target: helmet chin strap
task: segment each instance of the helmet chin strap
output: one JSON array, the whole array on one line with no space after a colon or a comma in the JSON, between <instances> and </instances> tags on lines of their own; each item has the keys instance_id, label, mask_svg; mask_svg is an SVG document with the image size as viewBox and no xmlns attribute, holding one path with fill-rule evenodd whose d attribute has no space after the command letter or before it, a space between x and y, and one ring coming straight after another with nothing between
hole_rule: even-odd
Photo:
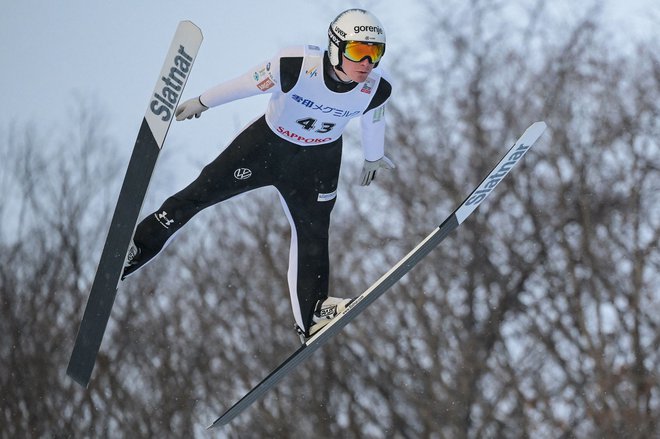
<instances>
[{"instance_id":1,"label":"helmet chin strap","mask_svg":"<svg viewBox=\"0 0 660 439\"><path fill-rule=\"evenodd\" d=\"M338 64L335 66L333 66L336 70L345 74L346 74L344 70L343 69L342 63L343 63L342 55L340 52L338 56ZM339 53L339 47L338 48L337 47Z\"/></svg>"},{"instance_id":2,"label":"helmet chin strap","mask_svg":"<svg viewBox=\"0 0 660 439\"><path fill-rule=\"evenodd\" d=\"M330 63L329 62L331 69L329 70L330 76L331 78L336 81L341 83L348 84L353 82L355 81L351 80L343 69L342 64L342 59L340 54L339 60L339 64L335 66ZM339 72L346 76L348 78L347 82L339 77Z\"/></svg>"},{"instance_id":3,"label":"helmet chin strap","mask_svg":"<svg viewBox=\"0 0 660 439\"><path fill-rule=\"evenodd\" d=\"M337 72L341 72L342 73L348 77L348 76L343 69L341 65L341 64L337 66L333 66L332 77L336 80L342 83L346 84L354 82L350 77L349 77L347 81L344 80L340 78Z\"/></svg>"}]
</instances>

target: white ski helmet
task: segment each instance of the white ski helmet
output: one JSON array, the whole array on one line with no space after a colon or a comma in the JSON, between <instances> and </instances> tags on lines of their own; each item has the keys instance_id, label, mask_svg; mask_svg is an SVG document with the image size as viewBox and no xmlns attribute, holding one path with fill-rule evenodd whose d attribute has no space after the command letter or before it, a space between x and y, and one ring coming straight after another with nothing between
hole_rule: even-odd
<instances>
[{"instance_id":1,"label":"white ski helmet","mask_svg":"<svg viewBox=\"0 0 660 439\"><path fill-rule=\"evenodd\" d=\"M330 61L333 66L341 68L342 59L341 55L344 51L348 42L353 41L371 43L382 45L381 57L385 49L385 43L386 41L384 28L380 22L374 15L367 11L362 9L349 9L338 15L330 24L328 31L329 42L328 47L328 52ZM379 59L375 61L371 59L375 66L378 64Z\"/></svg>"}]
</instances>

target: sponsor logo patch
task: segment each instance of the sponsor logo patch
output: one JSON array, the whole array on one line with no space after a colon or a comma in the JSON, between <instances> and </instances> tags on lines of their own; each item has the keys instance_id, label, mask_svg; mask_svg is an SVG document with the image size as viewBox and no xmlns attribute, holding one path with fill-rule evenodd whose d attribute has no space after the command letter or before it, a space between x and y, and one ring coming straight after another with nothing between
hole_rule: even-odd
<instances>
[{"instance_id":1,"label":"sponsor logo patch","mask_svg":"<svg viewBox=\"0 0 660 439\"><path fill-rule=\"evenodd\" d=\"M333 304L333 306L325 308L323 308L319 311L318 316L322 318L332 318L336 313L337 306Z\"/></svg>"},{"instance_id":2,"label":"sponsor logo patch","mask_svg":"<svg viewBox=\"0 0 660 439\"><path fill-rule=\"evenodd\" d=\"M307 70L306 69L306 74L309 75L310 78L312 78L318 75L318 66L315 66L311 68Z\"/></svg>"},{"instance_id":3,"label":"sponsor logo patch","mask_svg":"<svg viewBox=\"0 0 660 439\"><path fill-rule=\"evenodd\" d=\"M371 94L372 91L375 83L375 80L372 78L368 78L363 85L361 89L361 93Z\"/></svg>"},{"instance_id":4,"label":"sponsor logo patch","mask_svg":"<svg viewBox=\"0 0 660 439\"><path fill-rule=\"evenodd\" d=\"M320 202L325 202L330 201L336 198L337 194L337 190L334 191L330 193L319 193L318 196L317 201Z\"/></svg>"},{"instance_id":5,"label":"sponsor logo patch","mask_svg":"<svg viewBox=\"0 0 660 439\"><path fill-rule=\"evenodd\" d=\"M234 177L238 180L245 180L251 177L252 176L252 172L250 169L246 168L239 168L234 171Z\"/></svg>"},{"instance_id":6,"label":"sponsor logo patch","mask_svg":"<svg viewBox=\"0 0 660 439\"><path fill-rule=\"evenodd\" d=\"M383 29L378 26L368 26L364 25L360 26L361 25L355 25L353 29L356 34L358 34L361 32L374 32L380 35L381 34L383 33Z\"/></svg>"},{"instance_id":7,"label":"sponsor logo patch","mask_svg":"<svg viewBox=\"0 0 660 439\"><path fill-rule=\"evenodd\" d=\"M264 79L264 80L257 84L257 86L261 91L265 91L273 87L276 84L269 78Z\"/></svg>"},{"instance_id":8,"label":"sponsor logo patch","mask_svg":"<svg viewBox=\"0 0 660 439\"><path fill-rule=\"evenodd\" d=\"M296 94L293 94L291 97L294 101L304 106L313 110L319 111L325 114L331 115L335 117L342 118L352 118L357 116L361 114L361 110L349 110L337 108L331 106L327 106L321 103L316 102Z\"/></svg>"},{"instance_id":9,"label":"sponsor logo patch","mask_svg":"<svg viewBox=\"0 0 660 439\"><path fill-rule=\"evenodd\" d=\"M168 228L173 222L174 224L174 220L172 220L167 217L168 213L165 211L163 211L154 215L157 220L163 227Z\"/></svg>"},{"instance_id":10,"label":"sponsor logo patch","mask_svg":"<svg viewBox=\"0 0 660 439\"><path fill-rule=\"evenodd\" d=\"M380 107L374 110L373 118L372 120L374 123L379 121L384 117L385 111L385 107L383 106Z\"/></svg>"},{"instance_id":11,"label":"sponsor logo patch","mask_svg":"<svg viewBox=\"0 0 660 439\"><path fill-rule=\"evenodd\" d=\"M268 62L265 67L253 73L253 78L257 83L257 87L262 91L268 90L268 89L272 88L275 84L271 70L271 64L272 63Z\"/></svg>"},{"instance_id":12,"label":"sponsor logo patch","mask_svg":"<svg viewBox=\"0 0 660 439\"><path fill-rule=\"evenodd\" d=\"M305 137L290 131L281 126L279 126L276 131L282 135L300 142L311 144L309 143L325 143L331 141L332 139L331 137L319 138L311 138Z\"/></svg>"}]
</instances>

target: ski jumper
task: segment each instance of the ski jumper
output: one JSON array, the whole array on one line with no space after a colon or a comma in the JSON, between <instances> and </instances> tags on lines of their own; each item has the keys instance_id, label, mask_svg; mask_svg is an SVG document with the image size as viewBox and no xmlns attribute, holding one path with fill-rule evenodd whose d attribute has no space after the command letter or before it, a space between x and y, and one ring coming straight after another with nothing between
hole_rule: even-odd
<instances>
[{"instance_id":1,"label":"ski jumper","mask_svg":"<svg viewBox=\"0 0 660 439\"><path fill-rule=\"evenodd\" d=\"M294 317L299 328L310 329L315 304L328 298L329 265L328 234L331 212L335 204L342 149L342 134L349 120L359 116L361 122L363 151L366 160L375 161L384 156L384 106L391 93L391 85L382 76L380 69L374 69L364 83L342 83L331 77L328 55L318 47L309 45L286 48L273 58L256 66L241 76L213 87L199 97L204 106L213 107L241 98L264 93L272 94L266 112L251 123L233 139L217 158L207 165L190 185L166 200L159 209L149 215L138 225L133 240L141 250L141 264L154 257L182 226L200 211L234 196L260 187L271 186L276 188L291 228L288 280Z\"/></svg>"}]
</instances>

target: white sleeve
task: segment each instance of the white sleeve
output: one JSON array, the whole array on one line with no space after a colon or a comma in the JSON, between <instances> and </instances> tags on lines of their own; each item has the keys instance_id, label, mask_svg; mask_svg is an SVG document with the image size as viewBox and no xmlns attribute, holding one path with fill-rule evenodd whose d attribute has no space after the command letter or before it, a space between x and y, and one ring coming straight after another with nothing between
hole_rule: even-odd
<instances>
[{"instance_id":1,"label":"white sleeve","mask_svg":"<svg viewBox=\"0 0 660 439\"><path fill-rule=\"evenodd\" d=\"M243 74L235 78L217 85L200 94L200 100L202 104L208 107L215 107L233 101L255 95L266 93L270 93L279 90L280 60L281 52L273 58L258 64Z\"/></svg>"},{"instance_id":2,"label":"white sleeve","mask_svg":"<svg viewBox=\"0 0 660 439\"><path fill-rule=\"evenodd\" d=\"M365 159L369 161L374 161L378 160L384 156L384 143L386 123L385 116L385 107L386 103L383 104L364 114L360 117L362 144Z\"/></svg>"}]
</instances>

